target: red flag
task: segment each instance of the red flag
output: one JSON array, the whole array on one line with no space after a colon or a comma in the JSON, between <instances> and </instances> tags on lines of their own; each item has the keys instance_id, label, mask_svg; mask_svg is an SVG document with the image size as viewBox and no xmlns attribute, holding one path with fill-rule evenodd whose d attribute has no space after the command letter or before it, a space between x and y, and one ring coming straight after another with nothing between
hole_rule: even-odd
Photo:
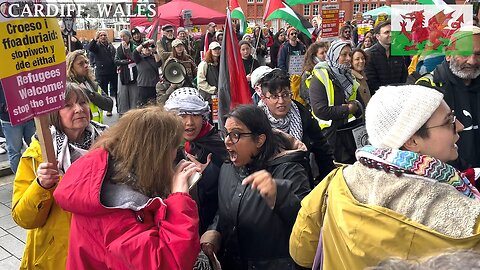
<instances>
[{"instance_id":1,"label":"red flag","mask_svg":"<svg viewBox=\"0 0 480 270\"><path fill-rule=\"evenodd\" d=\"M227 17L225 25L224 37L222 43L222 48L220 60L218 87L219 111L219 129L223 128L223 116L227 114L232 109L241 104L247 104L252 103L252 100L242 59L240 55L240 51L237 37L232 25L230 10L227 8Z\"/></svg>"},{"instance_id":2,"label":"red flag","mask_svg":"<svg viewBox=\"0 0 480 270\"><path fill-rule=\"evenodd\" d=\"M147 38L150 39L154 40L156 42L158 38L159 18L158 16L157 18L153 19L156 21L153 23L153 27L147 35Z\"/></svg>"}]
</instances>

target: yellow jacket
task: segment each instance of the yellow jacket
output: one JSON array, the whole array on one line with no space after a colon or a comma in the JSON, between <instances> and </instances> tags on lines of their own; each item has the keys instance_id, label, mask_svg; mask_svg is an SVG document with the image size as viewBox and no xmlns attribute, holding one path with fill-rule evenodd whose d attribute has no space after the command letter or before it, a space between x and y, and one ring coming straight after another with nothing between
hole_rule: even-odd
<instances>
[{"instance_id":1,"label":"yellow jacket","mask_svg":"<svg viewBox=\"0 0 480 270\"><path fill-rule=\"evenodd\" d=\"M323 269L333 269L337 270L346 269L363 269L369 266L374 266L386 258L395 257L403 259L413 259L436 254L451 248L480 250L480 232L478 220L474 218L472 236L454 238L438 232L399 213L381 206L361 203L355 199L344 177L345 173L343 167L333 171L308 195L302 200L301 207L290 238L290 253L295 262L304 267L312 267L319 238L320 229L323 224L323 242L324 252ZM455 218L452 222L461 226ZM470 210L462 208L463 212Z\"/></svg>"},{"instance_id":2,"label":"yellow jacket","mask_svg":"<svg viewBox=\"0 0 480 270\"><path fill-rule=\"evenodd\" d=\"M53 196L54 187L48 190L41 187L36 180L36 171L38 166L42 161L40 145L36 139L32 139L31 143L21 158L14 182L12 206L12 216L15 222L20 226L27 229L27 239L24 253L20 269L65 269L68 248L71 214L62 210L55 202Z\"/></svg>"}]
</instances>

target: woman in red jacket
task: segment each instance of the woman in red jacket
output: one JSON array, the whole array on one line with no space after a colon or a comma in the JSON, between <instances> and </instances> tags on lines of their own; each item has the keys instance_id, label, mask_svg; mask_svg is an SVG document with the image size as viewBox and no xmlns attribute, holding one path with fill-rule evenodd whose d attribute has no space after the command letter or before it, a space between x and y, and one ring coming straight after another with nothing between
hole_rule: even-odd
<instances>
[{"instance_id":1,"label":"woman in red jacket","mask_svg":"<svg viewBox=\"0 0 480 270\"><path fill-rule=\"evenodd\" d=\"M64 209L72 213L71 231L67 262L67 269L192 269L196 258L200 250L198 230L198 215L197 206L188 193L188 178L200 169L192 162L182 162L174 169L173 163L184 132L184 128L180 118L157 107L149 107L129 111L107 132L96 142L91 151L72 165L59 184L54 194L57 203Z\"/></svg>"}]
</instances>

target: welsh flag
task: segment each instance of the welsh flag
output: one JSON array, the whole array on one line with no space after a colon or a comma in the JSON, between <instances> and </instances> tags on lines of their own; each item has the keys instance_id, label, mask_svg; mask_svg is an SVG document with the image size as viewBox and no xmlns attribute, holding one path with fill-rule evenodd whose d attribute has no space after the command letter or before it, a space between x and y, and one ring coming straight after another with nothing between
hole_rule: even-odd
<instances>
[{"instance_id":1,"label":"welsh flag","mask_svg":"<svg viewBox=\"0 0 480 270\"><path fill-rule=\"evenodd\" d=\"M314 29L313 25L309 22L302 16L295 11L287 4L281 0L268 0L263 18L264 21L275 19L283 19L298 30L305 34L310 38Z\"/></svg>"},{"instance_id":2,"label":"welsh flag","mask_svg":"<svg viewBox=\"0 0 480 270\"><path fill-rule=\"evenodd\" d=\"M231 14L231 18L233 18L237 19L241 22L240 27L240 33L244 33L247 27L247 21L244 13L242 9L238 3L238 0L232 0L230 4L230 10L232 10Z\"/></svg>"},{"instance_id":3,"label":"welsh flag","mask_svg":"<svg viewBox=\"0 0 480 270\"><path fill-rule=\"evenodd\" d=\"M455 54L468 55L472 53L472 38L463 38L461 43L451 42L452 34L457 38L466 34L456 30L458 30L463 27L472 25L473 12L471 5L448 5L435 0L431 0L435 4L427 5L392 5L392 22L391 26L392 34L391 51L392 55L416 55L443 54L450 55Z\"/></svg>"}]
</instances>

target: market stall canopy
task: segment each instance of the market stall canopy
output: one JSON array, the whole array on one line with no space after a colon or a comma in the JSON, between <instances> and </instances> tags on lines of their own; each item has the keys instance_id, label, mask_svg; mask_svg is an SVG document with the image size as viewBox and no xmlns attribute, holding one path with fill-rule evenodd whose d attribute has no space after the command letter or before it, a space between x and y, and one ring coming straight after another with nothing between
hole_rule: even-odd
<instances>
[{"instance_id":1,"label":"market stall canopy","mask_svg":"<svg viewBox=\"0 0 480 270\"><path fill-rule=\"evenodd\" d=\"M182 12L184 10L191 10L192 16L190 19L193 25L206 25L211 22L222 25L225 23L226 17L226 13L222 13L212 9L187 0L173 0L170 2L162 5L156 8L156 18L139 17L130 19L131 28L139 26L147 27L152 25L152 23L158 19L160 25L170 24L176 27L185 26L183 25Z\"/></svg>"},{"instance_id":2,"label":"market stall canopy","mask_svg":"<svg viewBox=\"0 0 480 270\"><path fill-rule=\"evenodd\" d=\"M363 12L363 16L369 15L375 17L376 17L380 14L384 13L390 16L391 14L391 7L389 6L384 6L377 8L364 13Z\"/></svg>"}]
</instances>

